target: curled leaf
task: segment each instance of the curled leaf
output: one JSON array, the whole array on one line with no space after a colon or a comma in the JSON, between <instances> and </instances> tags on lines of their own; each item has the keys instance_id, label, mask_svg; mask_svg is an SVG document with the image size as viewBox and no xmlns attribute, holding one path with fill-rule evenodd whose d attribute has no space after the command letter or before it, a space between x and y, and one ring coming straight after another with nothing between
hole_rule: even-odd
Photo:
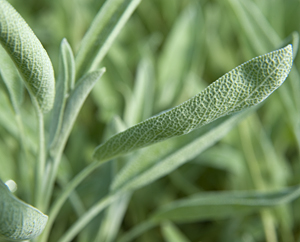
<instances>
[{"instance_id":1,"label":"curled leaf","mask_svg":"<svg viewBox=\"0 0 300 242\"><path fill-rule=\"evenodd\" d=\"M48 219L48 217L41 212L35 208L23 202L17 198L12 194L4 183L0 179L0 237L12 240L28 240L33 238L39 235L44 229Z\"/></svg>"},{"instance_id":2,"label":"curled leaf","mask_svg":"<svg viewBox=\"0 0 300 242\"><path fill-rule=\"evenodd\" d=\"M0 0L0 42L10 56L13 60L25 81L25 85L32 97L37 100L38 105L43 112L46 112L52 109L55 93L55 87L53 68L47 53L38 39L22 17L19 14L6 0Z\"/></svg>"},{"instance_id":3,"label":"curled leaf","mask_svg":"<svg viewBox=\"0 0 300 242\"><path fill-rule=\"evenodd\" d=\"M290 45L283 48L272 52L252 59L228 72L197 95L178 106L171 109L161 114L148 119L114 136L103 144L97 147L94 156L95 159L103 162L122 154L177 136L183 135L188 133L223 116L235 113L249 108L260 103L265 99L284 82L291 69L293 57L292 46Z\"/></svg>"}]
</instances>

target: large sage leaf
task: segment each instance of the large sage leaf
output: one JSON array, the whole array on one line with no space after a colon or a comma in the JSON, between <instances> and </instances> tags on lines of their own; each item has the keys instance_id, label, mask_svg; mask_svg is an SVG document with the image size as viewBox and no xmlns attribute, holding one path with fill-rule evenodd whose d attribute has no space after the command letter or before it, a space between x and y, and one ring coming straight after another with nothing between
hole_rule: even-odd
<instances>
[{"instance_id":1,"label":"large sage leaf","mask_svg":"<svg viewBox=\"0 0 300 242\"><path fill-rule=\"evenodd\" d=\"M103 162L119 155L124 154L139 148L144 147L169 138L186 134L225 115L229 115L256 105L265 99L284 82L292 66L292 46L289 45L284 48L272 52L255 58L239 66L227 73L209 86L197 95L178 106L161 114L148 119L114 136L103 144L97 147L94 156L95 159Z\"/></svg>"},{"instance_id":2,"label":"large sage leaf","mask_svg":"<svg viewBox=\"0 0 300 242\"><path fill-rule=\"evenodd\" d=\"M41 110L44 112L51 110L54 101L55 91L54 85L55 86L53 69L52 64L45 50L40 42L31 29L24 20L6 0L0 0L0 42L14 62L25 81L25 85L34 100L36 100Z\"/></svg>"},{"instance_id":3,"label":"large sage leaf","mask_svg":"<svg viewBox=\"0 0 300 242\"><path fill-rule=\"evenodd\" d=\"M48 217L41 212L35 208L23 202L17 198L12 194L4 183L0 179L0 236L12 240L28 240L33 238L39 235L44 229L48 219Z\"/></svg>"}]
</instances>

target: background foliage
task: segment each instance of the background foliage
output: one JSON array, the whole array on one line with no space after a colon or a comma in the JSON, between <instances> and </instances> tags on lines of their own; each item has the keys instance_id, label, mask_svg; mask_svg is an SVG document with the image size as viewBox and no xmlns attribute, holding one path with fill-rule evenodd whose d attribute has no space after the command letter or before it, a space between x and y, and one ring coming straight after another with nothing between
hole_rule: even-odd
<instances>
[{"instance_id":1,"label":"background foliage","mask_svg":"<svg viewBox=\"0 0 300 242\"><path fill-rule=\"evenodd\" d=\"M97 83L82 109L69 139L57 178L54 197L69 180L91 162L94 148L116 132L181 103L199 92L222 75L250 58L269 52L285 45L285 39L300 28L300 2L296 0L197 0L143 0L123 29L101 64L106 70L101 82ZM156 209L175 200L206 191L271 191L300 184L300 168L299 158L300 138L300 80L297 71L300 67L296 57L291 74L282 87L267 99L258 111L253 113L217 143L167 176L148 185L126 197L112 210L119 211L119 220L125 215L119 230L112 227L106 228L103 219L105 213L100 213L73 241L92 241L98 238L104 239L99 241L114 241L114 236L121 238L123 234L149 218ZM233 209L231 214L222 219L206 218L175 224L166 221L137 237L136 241L269 241L300 242L300 199L266 210L255 211L244 215ZM100 0L12 0L12 4L32 28L47 50L56 71L58 67L59 46L65 36L75 53L84 34L104 1ZM0 102L0 176L3 181L14 179L18 185L17 196L28 202L32 200L30 186L24 182L24 173L30 174L34 165L33 151L27 154L33 159L25 164L20 156L17 129L8 98L1 89ZM62 209L49 240L55 242L77 217L107 193L115 173L136 154L120 158L114 163L104 164L83 182ZM36 124L28 95L24 94L22 113L29 144L35 151Z\"/></svg>"}]
</instances>

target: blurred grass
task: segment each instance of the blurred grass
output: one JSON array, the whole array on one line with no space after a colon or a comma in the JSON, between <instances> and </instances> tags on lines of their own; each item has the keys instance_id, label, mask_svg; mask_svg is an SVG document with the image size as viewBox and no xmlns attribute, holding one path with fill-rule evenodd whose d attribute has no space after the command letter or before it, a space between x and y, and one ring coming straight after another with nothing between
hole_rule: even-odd
<instances>
[{"instance_id":1,"label":"blurred grass","mask_svg":"<svg viewBox=\"0 0 300 242\"><path fill-rule=\"evenodd\" d=\"M107 68L102 82L97 84L82 109L68 143L60 172L63 179L57 186L57 190L91 161L91 155L94 148L114 132L113 117L118 116L129 126L159 112L172 107L193 96L209 84L236 66L258 55L266 53L280 47L283 40L294 31L300 31L300 2L296 0L174 0L170 1L152 0L143 0L118 37L101 65ZM300 62L296 57L293 67L294 71L280 89L268 98L260 109L228 134L225 138L190 162L163 178L135 192L130 201L119 235L145 220L157 208L174 200L203 191L248 190L267 191L300 184L299 140L300 117L299 102L300 95L298 70L300 70ZM177 224L174 228L182 233L183 241L241 241L296 242L300 241L300 203L299 199L289 204L258 213L221 220L207 220L193 223ZM104 0L12 0L11 2L32 28L47 50L57 71L60 40L65 36L76 54L80 41ZM15 127L0 114L0 160L1 166L0 177L4 179L13 178L17 181L21 180L17 153L19 149ZM127 157L118 159L117 164L108 164L100 168L83 184L77 190L85 208L89 207L106 194L113 177L111 166L122 166ZM55 224L50 241L56 241L70 223L75 221L77 216L67 203ZM170 241L165 227L159 227L148 231L135 240L140 242L153 241ZM97 233L103 214L101 214L73 241L92 241ZM30 123L32 112L27 105L28 96L23 105L27 133L32 134L34 125ZM134 117L135 97L143 103L144 113ZM136 87L146 81L147 91L144 97L138 97ZM3 94L1 98L0 113L10 105Z\"/></svg>"}]
</instances>

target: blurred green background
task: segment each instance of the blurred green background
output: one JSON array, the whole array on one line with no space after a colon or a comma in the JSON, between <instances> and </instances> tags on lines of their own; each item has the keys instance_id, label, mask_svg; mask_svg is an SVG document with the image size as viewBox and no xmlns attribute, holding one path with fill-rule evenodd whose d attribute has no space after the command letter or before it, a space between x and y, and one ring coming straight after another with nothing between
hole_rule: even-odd
<instances>
[{"instance_id":1,"label":"blurred green background","mask_svg":"<svg viewBox=\"0 0 300 242\"><path fill-rule=\"evenodd\" d=\"M116 117L120 117L126 126L130 126L162 111L179 104L201 91L209 84L238 65L254 57L284 46L297 37L296 31L300 31L300 0L143 0L121 32L101 64L107 68L101 84L97 84L83 107L67 145L57 184L58 191L71 178L91 161L91 155L95 147L113 134L112 126ZM151 212L162 205L174 200L203 191L254 190L267 191L300 184L299 150L300 146L300 79L297 71L300 67L299 58L296 56L292 72L282 87L268 98L257 112L252 114L220 141L195 159L184 165L169 175L135 192L131 199L120 230L120 234L145 220ZM63 38L67 38L75 54L81 40L104 0L12 0L11 3L23 17L36 34L48 52L56 71L58 67L59 44ZM274 241L266 236L267 226L259 212L241 217L233 217L223 220L210 220L176 225L190 241L198 242L221 241L265 241L300 242L300 199L290 204L267 210L270 228L275 229L277 237ZM111 179L110 164L105 164L80 186L77 191L83 202L82 206L89 207L107 193ZM0 171L1 179L12 178L19 179L17 165L13 161L18 147L8 127L1 127L0 153L11 160L10 166ZM51 241L55 240L77 217L67 203L54 228ZM138 91L139 78L150 78L140 116L133 118L132 110L139 107L133 100ZM141 236L135 241L166 241L160 228L154 228ZM78 237L76 241L89 241L89 236L99 229L100 215ZM140 77L139 71L144 68L148 70L146 77ZM28 107L26 116L29 121L33 111Z\"/></svg>"}]
</instances>

